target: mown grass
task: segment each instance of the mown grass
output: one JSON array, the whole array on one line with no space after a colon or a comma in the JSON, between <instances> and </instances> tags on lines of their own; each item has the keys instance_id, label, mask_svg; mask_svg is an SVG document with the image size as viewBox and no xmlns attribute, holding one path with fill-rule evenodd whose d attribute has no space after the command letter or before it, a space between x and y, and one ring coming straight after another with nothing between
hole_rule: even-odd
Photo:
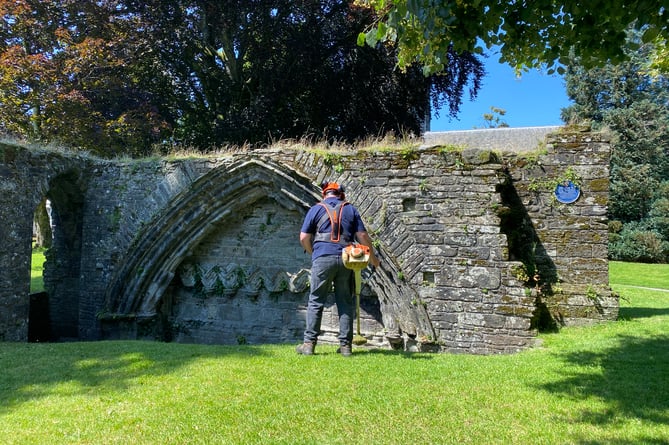
<instances>
[{"instance_id":1,"label":"mown grass","mask_svg":"<svg viewBox=\"0 0 669 445\"><path fill-rule=\"evenodd\" d=\"M631 286L669 287L669 277L653 286L641 281L619 286L623 275L612 268L611 284L621 295L621 321L580 328L565 328L558 334L541 334L542 346L518 354L489 356L419 354L355 350L351 359L336 355L334 347L319 347L314 357L297 356L290 345L208 346L125 341L47 344L0 343L0 439L6 444L351 444L663 444L669 439L669 293L635 288Z\"/></svg>"},{"instance_id":2,"label":"mown grass","mask_svg":"<svg viewBox=\"0 0 669 445\"><path fill-rule=\"evenodd\" d=\"M43 268L45 260L45 248L33 248L32 253L31 272L30 293L42 292L44 290L43 273Z\"/></svg>"},{"instance_id":3,"label":"mown grass","mask_svg":"<svg viewBox=\"0 0 669 445\"><path fill-rule=\"evenodd\" d=\"M610 261L609 266L611 280L611 284L641 286L645 287L669 289L669 264L625 263L627 262Z\"/></svg>"}]
</instances>

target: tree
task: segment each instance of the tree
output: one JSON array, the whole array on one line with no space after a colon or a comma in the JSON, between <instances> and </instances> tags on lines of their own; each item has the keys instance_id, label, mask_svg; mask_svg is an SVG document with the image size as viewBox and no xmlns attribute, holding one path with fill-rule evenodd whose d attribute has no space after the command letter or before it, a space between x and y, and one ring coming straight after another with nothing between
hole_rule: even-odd
<instances>
[{"instance_id":1,"label":"tree","mask_svg":"<svg viewBox=\"0 0 669 445\"><path fill-rule=\"evenodd\" d=\"M0 23L0 97L2 104L0 111L4 128L8 131L32 136L38 139L42 134L42 126L45 118L43 104L56 100L57 92L48 85L54 85L59 66L57 54L62 48L55 34L56 29L61 27L64 19L63 14L47 3L34 5L24 1L1 0L0 5L0 15L3 19ZM51 16L49 21L40 20L44 16Z\"/></svg>"},{"instance_id":2,"label":"tree","mask_svg":"<svg viewBox=\"0 0 669 445\"><path fill-rule=\"evenodd\" d=\"M475 55L449 52L450 70L426 80L415 67L403 73L395 70L395 50L382 45L361 48L356 45L356 35L376 19L370 10L352 6L349 1L335 0L312 1L264 0L219 2L215 1L164 0L145 3L138 11L151 26L149 34L157 37L158 42L172 41L161 53L162 64L175 78L173 83L182 87L180 124L175 139L202 147L226 143L263 144L279 138L311 138L351 141L388 132L418 134L429 113L429 100L436 107L446 106L450 115L456 115L468 85L470 95L475 95L483 72L482 64Z\"/></svg>"},{"instance_id":3,"label":"tree","mask_svg":"<svg viewBox=\"0 0 669 445\"><path fill-rule=\"evenodd\" d=\"M312 138L352 141L389 132L418 134L430 113L429 102L455 116L466 91L474 97L484 72L478 55L447 50L449 68L437 76L425 78L417 67L403 71L395 70L395 49L382 45L361 48L356 45L356 36L377 18L370 9L355 7L347 0L296 1L290 0L110 0L77 2L70 0L0 0L0 121L0 129L45 142L56 141L108 155L121 152L140 155L150 152L154 143L187 144L203 149L229 144L265 144L280 138Z\"/></svg>"},{"instance_id":4,"label":"tree","mask_svg":"<svg viewBox=\"0 0 669 445\"><path fill-rule=\"evenodd\" d=\"M513 1L447 0L442 1L424 0L358 0L358 3L374 8L381 16L379 21L359 37L359 43L374 44L379 41L393 41L399 47L398 64L405 68L416 62L422 65L427 75L443 70L447 62L445 54L451 46L457 52L483 53L485 47L500 46L501 60L518 69L546 66L561 71L568 62L570 50L587 68L607 62L617 63L624 59L625 34L630 25L643 32L643 42L669 38L669 10L665 1L633 0L596 0L585 2L576 0L557 2L553 0Z\"/></svg>"},{"instance_id":5,"label":"tree","mask_svg":"<svg viewBox=\"0 0 669 445\"><path fill-rule=\"evenodd\" d=\"M509 127L508 123L502 119L506 115L506 110L495 106L490 107L491 113L483 113L484 127L482 128L504 128Z\"/></svg>"},{"instance_id":6,"label":"tree","mask_svg":"<svg viewBox=\"0 0 669 445\"><path fill-rule=\"evenodd\" d=\"M609 250L614 259L653 261L666 261L669 257L669 241L665 211L667 207L666 197L669 181L669 79L660 75L652 76L645 68L655 52L653 44L644 44L637 33L632 33L629 38L631 44L625 48L629 60L616 65L610 64L597 68L584 68L576 58L569 66L566 77L567 93L575 104L562 110L562 118L567 122L579 123L585 121L591 123L595 129L607 127L615 134L611 159L609 217L614 228Z\"/></svg>"},{"instance_id":7,"label":"tree","mask_svg":"<svg viewBox=\"0 0 669 445\"><path fill-rule=\"evenodd\" d=\"M0 122L5 131L34 140L46 142L60 142L76 148L85 148L100 154L111 154L121 151L132 153L142 152L146 146L161 139L169 124L160 111L160 104L150 92L149 84L155 84L160 75L143 76L140 67L151 64L138 44L141 28L132 16L118 2L110 0L93 2L18 0L0 0Z\"/></svg>"}]
</instances>

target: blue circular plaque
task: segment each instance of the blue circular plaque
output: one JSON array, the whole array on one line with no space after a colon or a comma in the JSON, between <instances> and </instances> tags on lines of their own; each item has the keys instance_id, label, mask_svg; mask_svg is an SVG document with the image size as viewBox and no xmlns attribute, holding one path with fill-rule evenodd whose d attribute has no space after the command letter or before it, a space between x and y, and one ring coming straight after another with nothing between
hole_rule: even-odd
<instances>
[{"instance_id":1,"label":"blue circular plaque","mask_svg":"<svg viewBox=\"0 0 669 445\"><path fill-rule=\"evenodd\" d=\"M557 185L554 193L556 198L560 203L569 204L574 203L580 196L580 188L571 181L568 181L564 183Z\"/></svg>"}]
</instances>

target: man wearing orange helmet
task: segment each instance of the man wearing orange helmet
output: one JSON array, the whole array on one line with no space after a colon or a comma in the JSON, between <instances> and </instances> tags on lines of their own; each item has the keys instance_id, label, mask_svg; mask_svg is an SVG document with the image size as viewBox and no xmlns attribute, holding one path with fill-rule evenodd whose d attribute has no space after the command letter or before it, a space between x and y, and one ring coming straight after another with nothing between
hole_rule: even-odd
<instances>
[{"instance_id":1,"label":"man wearing orange helmet","mask_svg":"<svg viewBox=\"0 0 669 445\"><path fill-rule=\"evenodd\" d=\"M350 356L352 352L351 346L353 335L353 322L355 309L352 290L353 282L353 271L345 267L342 260L342 249L355 241L370 248L370 264L375 267L379 267L379 259L375 256L371 238L367 232L357 209L345 200L344 188L336 182L324 182L321 184L323 200L308 211L303 223L300 234L300 242L306 252L312 255L311 284L307 310L307 317L303 343L297 347L297 354L312 355L320 332L324 304L328 294L334 284L335 300L339 316L339 333L340 353L345 356Z\"/></svg>"}]
</instances>

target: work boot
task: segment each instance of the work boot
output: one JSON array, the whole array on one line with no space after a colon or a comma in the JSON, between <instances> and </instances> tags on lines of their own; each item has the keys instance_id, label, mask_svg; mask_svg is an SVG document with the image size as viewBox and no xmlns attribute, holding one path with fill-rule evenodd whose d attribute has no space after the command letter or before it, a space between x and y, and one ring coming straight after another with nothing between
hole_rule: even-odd
<instances>
[{"instance_id":1,"label":"work boot","mask_svg":"<svg viewBox=\"0 0 669 445\"><path fill-rule=\"evenodd\" d=\"M351 356L352 354L352 349L351 344L344 344L346 345L342 345L338 348L338 352L343 356Z\"/></svg>"},{"instance_id":2,"label":"work boot","mask_svg":"<svg viewBox=\"0 0 669 445\"><path fill-rule=\"evenodd\" d=\"M312 342L306 342L306 341L302 344L297 346L296 351L298 354L305 355L310 355L314 354L314 350L315 344Z\"/></svg>"}]
</instances>

